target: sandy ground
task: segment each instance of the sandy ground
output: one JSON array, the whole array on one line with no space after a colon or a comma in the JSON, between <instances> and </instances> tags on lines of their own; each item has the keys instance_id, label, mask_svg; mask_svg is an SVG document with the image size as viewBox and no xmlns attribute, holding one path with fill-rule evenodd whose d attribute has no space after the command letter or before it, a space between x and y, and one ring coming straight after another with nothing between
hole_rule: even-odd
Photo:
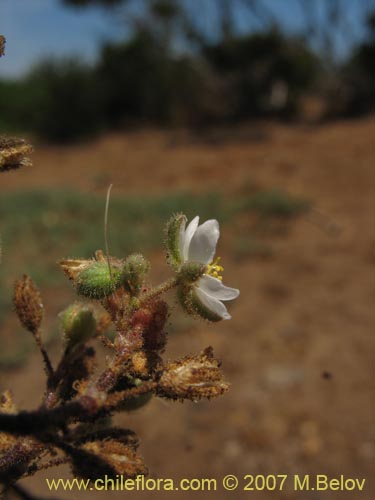
<instances>
[{"instance_id":1,"label":"sandy ground","mask_svg":"<svg viewBox=\"0 0 375 500\"><path fill-rule=\"evenodd\" d=\"M156 492L132 493L132 498L153 499L165 498L272 499L373 499L375 492L373 476L374 456L374 303L373 290L375 182L375 121L369 120L331 124L315 128L263 125L211 136L205 141L182 133L152 132L107 136L95 143L67 148L42 147L35 152L33 169L1 177L3 189L40 188L73 186L86 192L103 192L111 181L118 193L160 193L173 190L218 191L232 196L252 186L259 188L277 188L313 201L315 210L289 224L287 230L272 239L273 253L268 259L252 256L235 259L231 252L232 227L224 226L220 248L225 264L225 281L241 289L241 297L231 306L232 320L215 326L197 322L190 331L170 337L166 356L172 358L213 345L232 388L223 398L210 402L174 404L156 399L136 414L124 415L116 419L123 425L134 429L142 439L141 450L150 469L150 478L217 478L217 492ZM366 478L364 491L344 493L338 491L293 492L293 474L325 474L331 477ZM13 388L19 403L29 407L43 375L33 357L22 372L10 373L5 383ZM271 492L243 491L246 474L289 474L284 490ZM23 483L44 496L67 498L93 498L95 493L49 493L43 480L65 476L69 473L64 468L49 470ZM226 474L236 474L241 484L235 492L225 491L220 483ZM124 498L131 493L98 493L98 497ZM249 221L241 220L236 230L249 231ZM155 254L156 263L162 261L161 255Z\"/></svg>"}]
</instances>

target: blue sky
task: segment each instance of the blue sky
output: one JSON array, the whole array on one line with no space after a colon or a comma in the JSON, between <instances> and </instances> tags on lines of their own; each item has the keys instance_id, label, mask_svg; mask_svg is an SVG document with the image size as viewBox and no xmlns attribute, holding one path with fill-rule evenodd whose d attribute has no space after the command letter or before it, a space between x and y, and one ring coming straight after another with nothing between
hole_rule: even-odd
<instances>
[{"instance_id":1,"label":"blue sky","mask_svg":"<svg viewBox=\"0 0 375 500\"><path fill-rule=\"evenodd\" d=\"M0 0L0 32L7 37L6 56L0 62L0 75L9 77L18 76L28 70L32 64L43 58L51 56L67 56L76 54L83 57L88 61L94 60L101 41L119 37L122 31L111 15L99 8L79 9L71 9L62 6L59 0Z\"/></svg>"},{"instance_id":2,"label":"blue sky","mask_svg":"<svg viewBox=\"0 0 375 500\"><path fill-rule=\"evenodd\" d=\"M126 34L125 26L112 14L99 7L91 7L87 9L75 9L64 7L59 0L0 0L0 33L5 35L7 39L6 57L0 61L0 77L12 78L20 76L39 60L48 57L79 56L89 62L94 61L101 43L106 40L119 39ZM298 31L303 25L304 21L298 0L263 0L275 12L276 16L289 31ZM375 0L342 0L351 32L351 39L358 40L363 34L363 15L368 8L375 5ZM236 12L236 22L240 31L247 31L250 25L254 30L262 25L240 8ZM202 10L202 21L208 31L213 23L212 11L210 11L210 0L184 0L188 2L201 2ZM337 52L344 54L348 49L348 39L340 36L337 40ZM323 0L309 0L315 2L316 14L318 17ZM132 0L136 9L141 8L142 0Z\"/></svg>"}]
</instances>

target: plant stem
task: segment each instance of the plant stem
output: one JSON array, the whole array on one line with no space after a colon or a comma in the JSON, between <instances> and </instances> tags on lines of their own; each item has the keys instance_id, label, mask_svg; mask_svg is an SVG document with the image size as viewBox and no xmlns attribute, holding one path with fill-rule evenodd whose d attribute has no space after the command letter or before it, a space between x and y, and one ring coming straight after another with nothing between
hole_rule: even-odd
<instances>
[{"instance_id":1,"label":"plant stem","mask_svg":"<svg viewBox=\"0 0 375 500\"><path fill-rule=\"evenodd\" d=\"M173 277L161 284L153 288L148 292L142 295L139 300L138 308L140 308L149 302L153 299L162 294L175 287L178 283L178 279L175 277Z\"/></svg>"}]
</instances>

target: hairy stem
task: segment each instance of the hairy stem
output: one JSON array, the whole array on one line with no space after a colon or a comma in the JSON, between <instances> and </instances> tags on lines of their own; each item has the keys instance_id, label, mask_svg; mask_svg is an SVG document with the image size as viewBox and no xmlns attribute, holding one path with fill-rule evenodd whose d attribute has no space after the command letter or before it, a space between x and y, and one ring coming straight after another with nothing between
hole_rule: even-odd
<instances>
[{"instance_id":1,"label":"hairy stem","mask_svg":"<svg viewBox=\"0 0 375 500\"><path fill-rule=\"evenodd\" d=\"M142 295L139 300L138 307L139 308L143 307L145 305L153 299L173 288L177 286L179 280L175 277L173 277L161 284L153 288L148 292Z\"/></svg>"}]
</instances>

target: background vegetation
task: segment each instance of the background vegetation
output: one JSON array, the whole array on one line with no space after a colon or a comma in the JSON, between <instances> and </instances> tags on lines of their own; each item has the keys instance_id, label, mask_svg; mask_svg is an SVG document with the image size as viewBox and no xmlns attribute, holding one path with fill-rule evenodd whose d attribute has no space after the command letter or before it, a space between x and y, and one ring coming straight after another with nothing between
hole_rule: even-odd
<instances>
[{"instance_id":1,"label":"background vegetation","mask_svg":"<svg viewBox=\"0 0 375 500\"><path fill-rule=\"evenodd\" d=\"M104 44L94 66L88 66L78 60L42 61L20 81L0 80L0 130L32 132L46 141L71 142L92 136L104 130L149 125L198 128L260 118L295 119L312 118L306 115L304 103L312 98L320 102L320 112L314 114L314 120L366 114L374 110L374 67L375 13L368 10L366 37L353 46L344 59L338 56L335 44L337 37L350 37L346 22L344 5L340 0L319 2L325 7L319 19L314 17L313 6L302 0L300 6L306 18L306 26L298 35L285 31L265 1L213 0L209 3L215 14L209 29L201 24L200 9L208 2L188 2L180 0L141 0L136 15L131 8L134 2L122 0L64 0L68 7L82 8L91 4L101 4L126 20L123 41ZM248 30L239 30L236 19L240 10L249 16ZM257 29L251 21L252 17L258 19Z\"/></svg>"}]
</instances>

